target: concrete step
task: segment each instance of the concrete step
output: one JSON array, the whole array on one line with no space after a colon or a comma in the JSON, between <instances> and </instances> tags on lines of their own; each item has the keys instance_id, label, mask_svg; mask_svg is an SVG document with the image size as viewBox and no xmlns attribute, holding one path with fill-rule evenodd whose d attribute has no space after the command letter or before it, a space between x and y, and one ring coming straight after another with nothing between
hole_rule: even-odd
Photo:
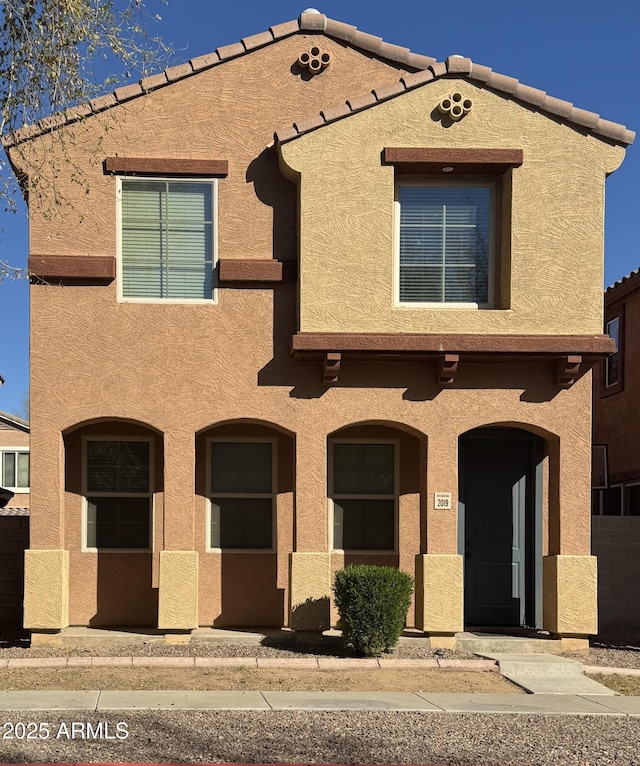
<instances>
[{"instance_id":1,"label":"concrete step","mask_svg":"<svg viewBox=\"0 0 640 766\"><path fill-rule=\"evenodd\" d=\"M577 661L547 654L503 653L486 652L481 655L498 663L502 675L528 692L534 694L581 694L615 696L616 692L585 676L583 665Z\"/></svg>"},{"instance_id":2,"label":"concrete step","mask_svg":"<svg viewBox=\"0 0 640 766\"><path fill-rule=\"evenodd\" d=\"M500 634L461 632L456 635L456 646L458 650L478 654L483 654L489 652L514 653L532 653L560 654L562 650L562 644L560 640L545 637L523 636L507 636Z\"/></svg>"}]
</instances>

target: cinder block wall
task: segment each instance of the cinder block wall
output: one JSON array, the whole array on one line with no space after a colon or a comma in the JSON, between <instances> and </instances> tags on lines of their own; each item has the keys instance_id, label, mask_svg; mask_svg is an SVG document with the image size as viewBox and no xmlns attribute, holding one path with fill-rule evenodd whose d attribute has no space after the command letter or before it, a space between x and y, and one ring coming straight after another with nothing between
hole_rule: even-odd
<instances>
[{"instance_id":1,"label":"cinder block wall","mask_svg":"<svg viewBox=\"0 0 640 766\"><path fill-rule=\"evenodd\" d=\"M17 628L22 626L23 612L24 572L24 550L29 546L29 516L0 516L0 630L8 628Z\"/></svg>"},{"instance_id":2,"label":"cinder block wall","mask_svg":"<svg viewBox=\"0 0 640 766\"><path fill-rule=\"evenodd\" d=\"M599 638L617 643L640 640L640 517L624 516L600 516L592 518L592 554L598 557L598 576Z\"/></svg>"}]
</instances>

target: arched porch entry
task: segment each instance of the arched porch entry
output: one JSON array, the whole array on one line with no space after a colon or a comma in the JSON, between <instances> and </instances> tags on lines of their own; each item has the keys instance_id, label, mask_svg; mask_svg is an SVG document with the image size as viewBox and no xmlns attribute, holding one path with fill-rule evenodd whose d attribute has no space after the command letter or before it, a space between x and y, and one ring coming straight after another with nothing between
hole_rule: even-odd
<instances>
[{"instance_id":1,"label":"arched porch entry","mask_svg":"<svg viewBox=\"0 0 640 766\"><path fill-rule=\"evenodd\" d=\"M464 556L464 614L465 628L481 627L504 628L542 628L542 573L544 497L545 492L544 467L547 450L546 440L531 432L518 427L482 427L468 432L459 438L459 552Z\"/></svg>"}]
</instances>

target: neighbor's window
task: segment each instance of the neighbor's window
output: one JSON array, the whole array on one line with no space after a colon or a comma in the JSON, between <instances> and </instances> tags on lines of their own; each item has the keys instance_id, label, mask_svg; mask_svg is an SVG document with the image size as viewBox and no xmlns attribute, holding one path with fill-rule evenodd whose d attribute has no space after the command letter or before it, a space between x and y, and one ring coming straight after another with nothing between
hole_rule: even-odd
<instances>
[{"instance_id":1,"label":"neighbor's window","mask_svg":"<svg viewBox=\"0 0 640 766\"><path fill-rule=\"evenodd\" d=\"M366 443L334 442L332 448L332 474L330 478L330 491L333 503L333 548L337 550L395 550L396 509L397 505L395 459L396 446L392 443Z\"/></svg>"},{"instance_id":2,"label":"neighbor's window","mask_svg":"<svg viewBox=\"0 0 640 766\"><path fill-rule=\"evenodd\" d=\"M624 514L630 516L640 516L640 483L628 484L625 487Z\"/></svg>"},{"instance_id":3,"label":"neighbor's window","mask_svg":"<svg viewBox=\"0 0 640 766\"><path fill-rule=\"evenodd\" d=\"M1 475L2 479L1 486L7 489L20 492L29 490L30 480L29 457L29 451L24 451L14 450L0 452L0 459L2 471Z\"/></svg>"},{"instance_id":4,"label":"neighbor's window","mask_svg":"<svg viewBox=\"0 0 640 766\"><path fill-rule=\"evenodd\" d=\"M90 548L123 549L148 549L150 545L151 496L150 469L151 442L147 440L106 440L92 439L86 441L86 472L85 476L87 507L86 546Z\"/></svg>"},{"instance_id":5,"label":"neighbor's window","mask_svg":"<svg viewBox=\"0 0 640 766\"><path fill-rule=\"evenodd\" d=\"M493 191L490 185L402 184L397 187L396 207L399 211L399 303L404 304L441 304L486 305L491 301L492 235L490 222Z\"/></svg>"},{"instance_id":6,"label":"neighbor's window","mask_svg":"<svg viewBox=\"0 0 640 766\"><path fill-rule=\"evenodd\" d=\"M620 367L621 361L620 338L620 318L617 317L607 322L606 329L607 334L615 341L615 351L606 359L605 374L605 387L612 386L620 382Z\"/></svg>"},{"instance_id":7,"label":"neighbor's window","mask_svg":"<svg viewBox=\"0 0 640 766\"><path fill-rule=\"evenodd\" d=\"M272 549L275 496L274 461L274 442L269 440L243 441L229 441L211 441L210 454L210 549Z\"/></svg>"},{"instance_id":8,"label":"neighbor's window","mask_svg":"<svg viewBox=\"0 0 640 766\"><path fill-rule=\"evenodd\" d=\"M121 294L124 299L182 301L211 300L213 296L215 182L163 180L121 180Z\"/></svg>"}]
</instances>

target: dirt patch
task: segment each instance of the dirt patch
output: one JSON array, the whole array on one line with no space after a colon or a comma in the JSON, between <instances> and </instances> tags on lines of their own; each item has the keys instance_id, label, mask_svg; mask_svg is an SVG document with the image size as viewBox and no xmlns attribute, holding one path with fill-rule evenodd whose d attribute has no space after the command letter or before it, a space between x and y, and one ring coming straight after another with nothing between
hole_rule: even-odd
<instances>
[{"instance_id":1,"label":"dirt patch","mask_svg":"<svg viewBox=\"0 0 640 766\"><path fill-rule=\"evenodd\" d=\"M231 668L199 669L139 668L35 668L4 670L0 676L0 690L143 690L322 691L394 691L454 693L523 693L520 689L495 672L479 672L430 669L402 670L381 669L344 671Z\"/></svg>"},{"instance_id":2,"label":"dirt patch","mask_svg":"<svg viewBox=\"0 0 640 766\"><path fill-rule=\"evenodd\" d=\"M589 676L598 682L619 693L626 696L640 696L640 676L613 675L605 674L594 674Z\"/></svg>"}]
</instances>

